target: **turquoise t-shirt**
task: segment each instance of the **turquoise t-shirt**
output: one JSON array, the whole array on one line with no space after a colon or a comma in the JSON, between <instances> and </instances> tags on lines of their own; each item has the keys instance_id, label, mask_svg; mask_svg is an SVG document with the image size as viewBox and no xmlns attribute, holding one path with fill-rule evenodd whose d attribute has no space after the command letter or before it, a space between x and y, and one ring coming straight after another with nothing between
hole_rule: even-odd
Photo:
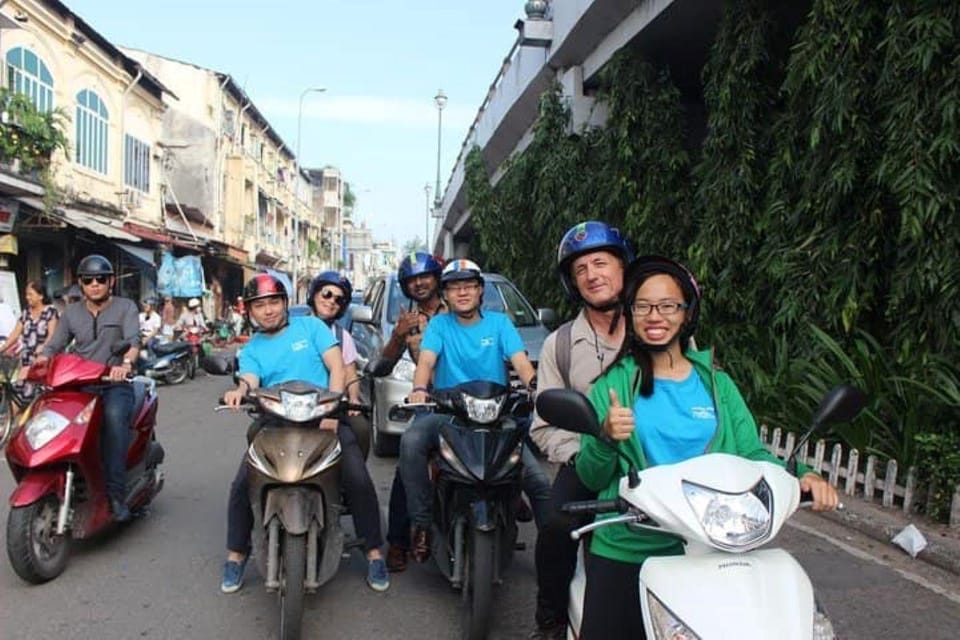
<instances>
[{"instance_id":1,"label":"turquoise t-shirt","mask_svg":"<svg viewBox=\"0 0 960 640\"><path fill-rule=\"evenodd\" d=\"M253 337L242 349L239 360L239 374L250 373L257 376L261 386L266 387L284 382L300 380L325 388L329 385L328 371L322 359L323 353L338 344L334 335L324 322L312 316L290 317L288 327L276 334L255 333Z\"/></svg>"},{"instance_id":2,"label":"turquoise t-shirt","mask_svg":"<svg viewBox=\"0 0 960 640\"><path fill-rule=\"evenodd\" d=\"M453 312L434 316L426 327L420 349L434 352L438 356L434 374L434 387L440 389L448 388L470 381L484 381L507 385L506 362L514 355L524 350L524 345L516 328L505 314L491 311L484 311L481 319L473 325L461 325Z\"/></svg>"},{"instance_id":3,"label":"turquoise t-shirt","mask_svg":"<svg viewBox=\"0 0 960 640\"><path fill-rule=\"evenodd\" d=\"M712 398L696 371L692 371L686 379L678 381L655 378L653 393L647 399L639 395L634 405L635 435L639 440L649 466L679 462L704 454L717 428L717 416Z\"/></svg>"}]
</instances>

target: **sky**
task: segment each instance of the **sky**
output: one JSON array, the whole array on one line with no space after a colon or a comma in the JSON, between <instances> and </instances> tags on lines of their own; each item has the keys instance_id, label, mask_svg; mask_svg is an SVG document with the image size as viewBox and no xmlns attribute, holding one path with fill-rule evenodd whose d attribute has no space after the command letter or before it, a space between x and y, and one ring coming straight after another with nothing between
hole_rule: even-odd
<instances>
[{"instance_id":1,"label":"sky","mask_svg":"<svg viewBox=\"0 0 960 640\"><path fill-rule=\"evenodd\" d=\"M291 150L296 150L299 97L306 88L324 87L325 93L308 93L304 99L301 129L301 166L336 165L356 193L355 221L364 221L376 240L393 240L399 247L416 237L426 236L426 185L436 182L438 113L433 100L440 88L449 98L442 115L440 181L443 191L469 127L517 34L512 25L523 15L523 0L297 0L254 2L247 0L64 0L68 7L113 44L140 49L230 74L241 85ZM430 220L430 235L434 235L434 220Z\"/></svg>"}]
</instances>

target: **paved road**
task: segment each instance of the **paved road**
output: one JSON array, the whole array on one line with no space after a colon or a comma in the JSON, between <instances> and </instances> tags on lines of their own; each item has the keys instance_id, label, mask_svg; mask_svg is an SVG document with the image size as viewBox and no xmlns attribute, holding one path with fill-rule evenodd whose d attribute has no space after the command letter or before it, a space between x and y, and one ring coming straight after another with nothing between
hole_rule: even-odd
<instances>
[{"instance_id":1,"label":"paved road","mask_svg":"<svg viewBox=\"0 0 960 640\"><path fill-rule=\"evenodd\" d=\"M148 517L100 538L77 545L66 572L54 582L30 587L16 577L4 556L0 562L0 636L5 640L63 637L77 640L150 639L166 638L251 640L275 637L276 605L251 566L245 588L234 596L222 596L218 590L225 533L225 504L229 483L243 451L244 418L211 413L215 397L227 385L224 379L200 377L180 387L161 388L160 437L167 451L167 484ZM807 514L800 514L777 542L791 550L806 567L843 638L957 638L960 627L960 579L937 572ZM459 598L431 566L416 566L395 577L389 593L377 595L364 585L364 562L356 552L345 560L337 577L308 600L304 638L449 639L457 636ZM519 553L505 585L497 591L492 638L515 639L526 637L535 597L531 526L525 524L521 536L529 550ZM394 463L371 457L371 470L384 506ZM6 498L13 488L5 462L0 464L0 493ZM0 515L5 523L8 508L4 500Z\"/></svg>"}]
</instances>

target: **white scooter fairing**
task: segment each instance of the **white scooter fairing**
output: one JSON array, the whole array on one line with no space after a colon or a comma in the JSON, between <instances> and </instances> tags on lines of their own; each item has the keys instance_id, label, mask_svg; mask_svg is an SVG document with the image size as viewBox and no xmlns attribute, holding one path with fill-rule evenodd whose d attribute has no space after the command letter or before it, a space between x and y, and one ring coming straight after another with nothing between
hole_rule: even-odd
<instances>
[{"instance_id":1,"label":"white scooter fairing","mask_svg":"<svg viewBox=\"0 0 960 640\"><path fill-rule=\"evenodd\" d=\"M737 456L716 453L703 455L677 464L656 466L639 472L640 483L631 489L628 478L621 478L619 496L629 507L626 515L613 516L637 531L655 531L679 536L686 542L685 555L647 558L640 572L641 609L648 639L792 639L832 638L829 622L817 615L812 585L802 568L787 552L777 549L754 550L772 540L799 505L799 481L776 464L749 460ZM578 639L582 620L585 580L582 545L576 573L571 585L568 638ZM580 532L609 525L603 516ZM822 629L814 636L815 618Z\"/></svg>"}]
</instances>

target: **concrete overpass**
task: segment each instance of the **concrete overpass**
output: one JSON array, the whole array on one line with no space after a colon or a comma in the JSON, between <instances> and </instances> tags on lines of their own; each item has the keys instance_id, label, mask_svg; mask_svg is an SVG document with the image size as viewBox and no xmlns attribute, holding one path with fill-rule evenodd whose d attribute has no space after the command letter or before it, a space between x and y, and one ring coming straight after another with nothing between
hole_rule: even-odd
<instances>
[{"instance_id":1,"label":"concrete overpass","mask_svg":"<svg viewBox=\"0 0 960 640\"><path fill-rule=\"evenodd\" d=\"M511 155L522 151L530 143L540 95L557 80L571 108L573 130L578 130L586 123L601 125L607 117L601 105L593 105L599 71L623 46L637 46L653 64L669 66L672 78L683 94L692 145L698 145L706 129L701 83L701 73L721 17L722 0L552 0L544 18L529 17L517 22L518 39L508 52L464 140L443 194L432 250L448 258L464 256L473 233L466 196L464 162L474 144L480 147L495 184L502 177L499 168ZM810 8L809 0L774 3L775 21L796 26Z\"/></svg>"}]
</instances>

